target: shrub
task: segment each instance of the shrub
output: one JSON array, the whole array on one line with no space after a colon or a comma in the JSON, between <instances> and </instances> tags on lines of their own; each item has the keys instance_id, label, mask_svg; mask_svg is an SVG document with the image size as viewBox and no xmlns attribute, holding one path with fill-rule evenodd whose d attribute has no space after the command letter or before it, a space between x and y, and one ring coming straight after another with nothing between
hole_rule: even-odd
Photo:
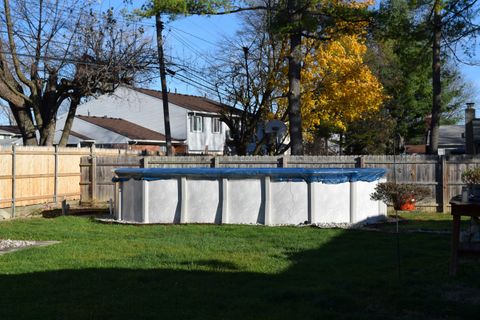
<instances>
[{"instance_id":1,"label":"shrub","mask_svg":"<svg viewBox=\"0 0 480 320\"><path fill-rule=\"evenodd\" d=\"M466 170L462 172L461 178L463 183L470 185L476 184L480 184L480 167L474 167L476 168L466 169Z\"/></svg>"},{"instance_id":2,"label":"shrub","mask_svg":"<svg viewBox=\"0 0 480 320\"><path fill-rule=\"evenodd\" d=\"M377 200L382 201L387 204L395 207L396 209L408 201L419 201L431 194L427 187L411 184L399 184L392 182L387 182L385 183L380 183L375 187L375 192L371 194L371 200Z\"/></svg>"}]
</instances>

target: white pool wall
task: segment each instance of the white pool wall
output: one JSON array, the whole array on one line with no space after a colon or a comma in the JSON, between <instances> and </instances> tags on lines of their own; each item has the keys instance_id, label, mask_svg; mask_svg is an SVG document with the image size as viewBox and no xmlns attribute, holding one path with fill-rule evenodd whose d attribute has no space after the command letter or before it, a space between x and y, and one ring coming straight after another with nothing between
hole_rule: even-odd
<instances>
[{"instance_id":1,"label":"white pool wall","mask_svg":"<svg viewBox=\"0 0 480 320\"><path fill-rule=\"evenodd\" d=\"M293 225L307 222L312 224L341 223L355 224L374 221L386 216L387 208L383 202L370 200L370 196L378 182L386 181L384 179L368 182L361 181L330 184L320 182L290 181L272 181L269 176L253 178L235 179L219 178L214 180L183 177L150 181L133 179L119 182L119 194L116 207L116 218L123 221L142 223L161 223L165 224L180 223Z\"/></svg>"}]
</instances>

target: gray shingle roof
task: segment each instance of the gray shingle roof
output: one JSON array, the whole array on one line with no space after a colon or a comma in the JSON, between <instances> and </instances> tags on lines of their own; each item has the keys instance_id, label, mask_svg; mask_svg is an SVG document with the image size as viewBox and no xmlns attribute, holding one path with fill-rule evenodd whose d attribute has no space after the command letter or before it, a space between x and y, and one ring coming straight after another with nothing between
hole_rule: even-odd
<instances>
[{"instance_id":1,"label":"gray shingle roof","mask_svg":"<svg viewBox=\"0 0 480 320\"><path fill-rule=\"evenodd\" d=\"M439 129L439 146L460 146L464 147L465 143L465 139L463 135L465 131L465 125L442 125Z\"/></svg>"},{"instance_id":2,"label":"gray shingle roof","mask_svg":"<svg viewBox=\"0 0 480 320\"><path fill-rule=\"evenodd\" d=\"M201 97L197 96L174 93L168 93L168 101L176 105L192 111L204 112L215 113L219 113L228 109L229 111L239 112L239 110L228 106L224 104L214 101L205 97ZM149 89L137 88L130 88L132 89L150 96L160 99L162 99L162 93L163 92Z\"/></svg>"},{"instance_id":3,"label":"gray shingle roof","mask_svg":"<svg viewBox=\"0 0 480 320\"><path fill-rule=\"evenodd\" d=\"M78 115L76 117L84 121L88 122L106 129L121 135L130 139L143 140L148 140L165 141L165 136L162 134L131 122L120 118L101 117ZM179 139L171 138L177 140Z\"/></svg>"}]
</instances>

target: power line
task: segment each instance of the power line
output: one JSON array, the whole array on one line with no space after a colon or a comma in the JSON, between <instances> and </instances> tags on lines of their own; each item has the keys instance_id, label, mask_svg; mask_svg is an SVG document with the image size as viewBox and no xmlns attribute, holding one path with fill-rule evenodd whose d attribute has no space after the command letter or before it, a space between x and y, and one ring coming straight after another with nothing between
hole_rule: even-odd
<instances>
[{"instance_id":1,"label":"power line","mask_svg":"<svg viewBox=\"0 0 480 320\"><path fill-rule=\"evenodd\" d=\"M201 37L188 32L178 28L177 27L169 26L169 28L173 29L180 32L184 33L190 36L205 42L206 43L216 46L217 44L208 40L205 39Z\"/></svg>"},{"instance_id":2,"label":"power line","mask_svg":"<svg viewBox=\"0 0 480 320\"><path fill-rule=\"evenodd\" d=\"M107 65L105 64L98 63L92 62L86 62L86 61L67 58L62 58L50 56L39 56L40 60L47 61L57 61L71 63L76 64L80 64L94 66L99 66L104 67ZM125 67L131 67L135 68L136 67L141 68L158 69L158 67L149 66L147 67L138 64L136 65L128 65ZM29 54L20 53L16 53L17 56L33 58L37 58L35 55ZM0 54L14 55L11 52L7 51L0 51Z\"/></svg>"},{"instance_id":3,"label":"power line","mask_svg":"<svg viewBox=\"0 0 480 320\"><path fill-rule=\"evenodd\" d=\"M216 95L221 96L226 99L228 99L228 96L217 91L206 87L205 86L200 84L200 85L195 82L192 82L189 78L182 76L182 78L176 78L176 80L192 86L206 93L211 94L213 94L212 93Z\"/></svg>"},{"instance_id":4,"label":"power line","mask_svg":"<svg viewBox=\"0 0 480 320\"><path fill-rule=\"evenodd\" d=\"M189 49L198 56L202 58L210 64L213 65L215 64L215 61L211 58L206 55L190 45L190 44L175 32L172 32L172 36L178 41L182 44Z\"/></svg>"},{"instance_id":5,"label":"power line","mask_svg":"<svg viewBox=\"0 0 480 320\"><path fill-rule=\"evenodd\" d=\"M199 76L192 72L190 72L186 70L179 70L179 72L183 72L187 74L187 76L194 77L205 83L207 87L212 88L219 92L222 91L224 95L229 95L230 93L224 89L209 81L204 78Z\"/></svg>"}]
</instances>

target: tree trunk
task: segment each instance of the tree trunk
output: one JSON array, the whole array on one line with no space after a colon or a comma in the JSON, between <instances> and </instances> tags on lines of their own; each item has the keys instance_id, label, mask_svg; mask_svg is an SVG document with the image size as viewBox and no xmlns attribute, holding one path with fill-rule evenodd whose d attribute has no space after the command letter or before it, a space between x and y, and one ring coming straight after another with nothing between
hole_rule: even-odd
<instances>
[{"instance_id":1,"label":"tree trunk","mask_svg":"<svg viewBox=\"0 0 480 320\"><path fill-rule=\"evenodd\" d=\"M442 19L440 15L440 5L439 0L436 0L434 6L433 37L432 53L433 51L432 72L433 102L432 107L432 115L430 131L430 140L428 154L438 154L439 130L441 111L441 62L440 51L442 28Z\"/></svg>"},{"instance_id":2,"label":"tree trunk","mask_svg":"<svg viewBox=\"0 0 480 320\"><path fill-rule=\"evenodd\" d=\"M75 97L71 98L69 110L67 116L62 133L61 140L60 138L59 145L61 147L65 147L67 144L75 116L78 104L79 104L80 100L78 97Z\"/></svg>"},{"instance_id":3,"label":"tree trunk","mask_svg":"<svg viewBox=\"0 0 480 320\"><path fill-rule=\"evenodd\" d=\"M53 118L49 121L44 123L44 127L40 130L40 143L38 143L42 146L52 146L54 142L55 131L56 125L56 120L57 119Z\"/></svg>"},{"instance_id":4,"label":"tree trunk","mask_svg":"<svg viewBox=\"0 0 480 320\"><path fill-rule=\"evenodd\" d=\"M290 54L288 58L288 119L290 124L289 128L291 152L292 155L303 155L302 119L302 116L300 110L300 76L302 68L302 53L301 49L302 39L302 34L297 30L293 30L290 36ZM292 13L292 24L296 24L300 19L298 13L295 13L296 4L296 0L289 0L288 3L289 9L289 13Z\"/></svg>"},{"instance_id":5,"label":"tree trunk","mask_svg":"<svg viewBox=\"0 0 480 320\"><path fill-rule=\"evenodd\" d=\"M38 144L36 136L36 129L30 112L28 107L24 106L16 106L9 102L9 105L18 127L22 135L23 145L28 146L37 146Z\"/></svg>"}]
</instances>

